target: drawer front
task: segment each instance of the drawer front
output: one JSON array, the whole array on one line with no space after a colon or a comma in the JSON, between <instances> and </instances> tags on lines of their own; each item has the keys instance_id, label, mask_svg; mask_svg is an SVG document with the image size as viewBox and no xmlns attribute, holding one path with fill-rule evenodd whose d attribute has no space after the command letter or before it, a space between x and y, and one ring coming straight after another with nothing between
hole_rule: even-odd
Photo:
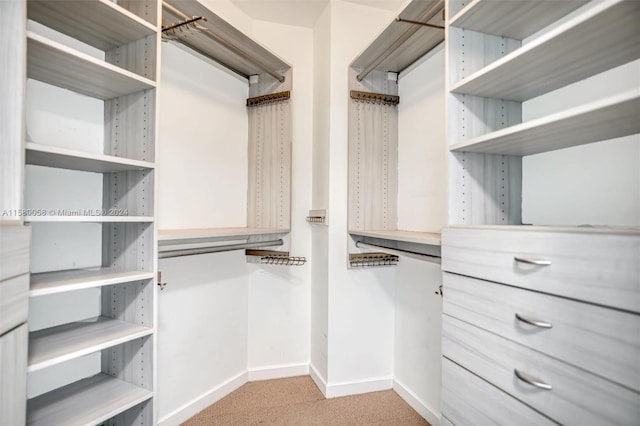
<instances>
[{"instance_id":1,"label":"drawer front","mask_svg":"<svg viewBox=\"0 0 640 426\"><path fill-rule=\"evenodd\" d=\"M598 232L565 232L453 228L447 228L442 231L442 269L446 271L508 284L640 313L640 235L609 234ZM522 260L550 260L550 265L534 265L515 260L516 256Z\"/></svg>"},{"instance_id":2,"label":"drawer front","mask_svg":"<svg viewBox=\"0 0 640 426\"><path fill-rule=\"evenodd\" d=\"M604 377L640 392L640 316L632 314L548 295L453 274L444 273L444 313L541 352ZM540 328L517 319L516 314L525 319L534 319L550 324L553 328Z\"/></svg>"},{"instance_id":3,"label":"drawer front","mask_svg":"<svg viewBox=\"0 0 640 426\"><path fill-rule=\"evenodd\" d=\"M0 226L0 282L29 272L29 256L30 234L30 228L26 226Z\"/></svg>"},{"instance_id":4,"label":"drawer front","mask_svg":"<svg viewBox=\"0 0 640 426\"><path fill-rule=\"evenodd\" d=\"M443 323L443 355L473 372L482 378L528 405L562 424L570 425L599 424L624 425L636 425L640 415L640 395L632 390L618 385L486 331L444 314ZM543 389L527 383L515 375L515 368L521 373L537 379L543 383L550 385L552 389Z\"/></svg>"},{"instance_id":5,"label":"drawer front","mask_svg":"<svg viewBox=\"0 0 640 426\"><path fill-rule=\"evenodd\" d=\"M530 426L556 425L552 421L468 371L443 357L442 396L442 416L455 425L461 426L472 425L506 425Z\"/></svg>"},{"instance_id":6,"label":"drawer front","mask_svg":"<svg viewBox=\"0 0 640 426\"><path fill-rule=\"evenodd\" d=\"M22 326L0 337L0 425L24 425L26 422L26 406L27 394L26 389L27 383L27 350L28 334L27 325L23 324Z\"/></svg>"},{"instance_id":7,"label":"drawer front","mask_svg":"<svg viewBox=\"0 0 640 426\"><path fill-rule=\"evenodd\" d=\"M28 306L29 274L24 275L12 278L8 280L0 282L0 336L20 324L27 321Z\"/></svg>"}]
</instances>

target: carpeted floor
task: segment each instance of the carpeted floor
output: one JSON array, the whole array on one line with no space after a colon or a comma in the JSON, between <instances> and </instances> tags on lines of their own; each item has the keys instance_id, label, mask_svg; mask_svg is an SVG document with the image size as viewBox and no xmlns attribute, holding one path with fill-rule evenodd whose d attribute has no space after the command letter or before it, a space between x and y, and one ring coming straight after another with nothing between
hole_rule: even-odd
<instances>
[{"instance_id":1,"label":"carpeted floor","mask_svg":"<svg viewBox=\"0 0 640 426\"><path fill-rule=\"evenodd\" d=\"M187 426L220 425L255 425L260 424L273 425L430 425L394 392L390 390L330 399L325 399L308 375L290 378L247 383L236 391L199 413L183 424Z\"/></svg>"}]
</instances>

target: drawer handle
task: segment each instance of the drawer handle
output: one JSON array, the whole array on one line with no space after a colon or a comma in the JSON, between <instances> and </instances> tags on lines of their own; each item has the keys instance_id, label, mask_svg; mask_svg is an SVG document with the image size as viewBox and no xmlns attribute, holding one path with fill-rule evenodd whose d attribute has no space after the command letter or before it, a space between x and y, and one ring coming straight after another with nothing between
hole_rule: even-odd
<instances>
[{"instance_id":1,"label":"drawer handle","mask_svg":"<svg viewBox=\"0 0 640 426\"><path fill-rule=\"evenodd\" d=\"M522 263L530 264L540 266L548 266L552 265L550 260L542 259L531 258L527 258L516 256L514 258L515 261Z\"/></svg>"},{"instance_id":2,"label":"drawer handle","mask_svg":"<svg viewBox=\"0 0 640 426\"><path fill-rule=\"evenodd\" d=\"M514 368L514 373L517 378L522 381L528 384L541 389L548 390L552 390L552 386L541 381L527 374L521 372Z\"/></svg>"},{"instance_id":3,"label":"drawer handle","mask_svg":"<svg viewBox=\"0 0 640 426\"><path fill-rule=\"evenodd\" d=\"M537 327L549 329L553 327L553 325L549 323L542 321L536 319L528 318L519 314L520 313L515 313L515 317L520 321Z\"/></svg>"}]
</instances>

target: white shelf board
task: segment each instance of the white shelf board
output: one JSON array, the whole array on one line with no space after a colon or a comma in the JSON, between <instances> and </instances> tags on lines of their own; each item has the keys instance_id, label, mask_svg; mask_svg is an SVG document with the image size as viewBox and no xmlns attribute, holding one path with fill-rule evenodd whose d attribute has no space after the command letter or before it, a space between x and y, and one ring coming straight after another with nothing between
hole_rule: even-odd
<instances>
[{"instance_id":1,"label":"white shelf board","mask_svg":"<svg viewBox=\"0 0 640 426\"><path fill-rule=\"evenodd\" d=\"M154 273L146 271L118 271L110 268L70 270L44 273L31 274L29 297L35 297L65 292L110 285L152 279L154 278Z\"/></svg>"},{"instance_id":2,"label":"white shelf board","mask_svg":"<svg viewBox=\"0 0 640 426\"><path fill-rule=\"evenodd\" d=\"M554 226L546 225L542 226L538 225L447 225L447 228L460 229L471 229L492 231L523 232L521 231L534 232L554 232L569 233L592 234L601 235L605 234L614 235L640 236L640 227L597 226L582 225L580 226Z\"/></svg>"},{"instance_id":3,"label":"white shelf board","mask_svg":"<svg viewBox=\"0 0 640 426\"><path fill-rule=\"evenodd\" d=\"M640 133L640 88L574 108L497 131L451 146L450 150L491 154L515 155L519 156L535 154Z\"/></svg>"},{"instance_id":4,"label":"white shelf board","mask_svg":"<svg viewBox=\"0 0 640 426\"><path fill-rule=\"evenodd\" d=\"M559 1L555 0L525 0L515 1L493 0L473 0L449 21L450 26L521 40L535 33L571 12L586 4L588 0Z\"/></svg>"},{"instance_id":5,"label":"white shelf board","mask_svg":"<svg viewBox=\"0 0 640 426\"><path fill-rule=\"evenodd\" d=\"M232 227L233 228L212 228L190 229L167 229L158 231L158 239L161 245L164 241L170 244L177 241L192 240L195 242L200 239L217 239L221 240L230 239L244 239L252 236L286 234L290 229L264 228Z\"/></svg>"},{"instance_id":6,"label":"white shelf board","mask_svg":"<svg viewBox=\"0 0 640 426\"><path fill-rule=\"evenodd\" d=\"M609 0L600 2L586 13L578 18L571 20L456 83L450 88L450 92L479 96L520 101L524 101L629 62L640 57L640 2L632 1Z\"/></svg>"},{"instance_id":7,"label":"white shelf board","mask_svg":"<svg viewBox=\"0 0 640 426\"><path fill-rule=\"evenodd\" d=\"M29 335L29 351L28 372L35 371L76 358L142 337L153 334L152 328L104 317L99 317L88 320L72 323L33 332Z\"/></svg>"},{"instance_id":8,"label":"white shelf board","mask_svg":"<svg viewBox=\"0 0 640 426\"><path fill-rule=\"evenodd\" d=\"M101 373L63 387L29 400L27 410L27 426L69 425L80 426L86 426L99 424L151 398L153 392Z\"/></svg>"},{"instance_id":9,"label":"white shelf board","mask_svg":"<svg viewBox=\"0 0 640 426\"><path fill-rule=\"evenodd\" d=\"M147 89L153 88L157 85L153 81L70 48L62 44L55 42L35 33L27 32L27 77L77 92L88 96L106 100Z\"/></svg>"},{"instance_id":10,"label":"white shelf board","mask_svg":"<svg viewBox=\"0 0 640 426\"><path fill-rule=\"evenodd\" d=\"M92 216L55 215L54 215L50 215L46 216L24 216L24 222L52 222L75 223L150 223L154 221L154 217L144 216L102 216L98 215Z\"/></svg>"},{"instance_id":11,"label":"white shelf board","mask_svg":"<svg viewBox=\"0 0 640 426\"><path fill-rule=\"evenodd\" d=\"M29 142L26 145L26 164L72 170L100 173L105 173L137 170L152 169L155 167L154 163L106 155L90 153L62 148L50 145L46 145Z\"/></svg>"},{"instance_id":12,"label":"white shelf board","mask_svg":"<svg viewBox=\"0 0 640 426\"><path fill-rule=\"evenodd\" d=\"M27 12L28 18L104 51L128 44L157 32L157 28L148 22L109 0L66 0L62 1L40 0L28 0L27 5Z\"/></svg>"},{"instance_id":13,"label":"white shelf board","mask_svg":"<svg viewBox=\"0 0 640 426\"><path fill-rule=\"evenodd\" d=\"M414 231L394 230L370 230L362 231L350 230L349 234L353 235L383 239L403 242L427 245L440 246L441 242L441 237L439 233L431 233Z\"/></svg>"}]
</instances>

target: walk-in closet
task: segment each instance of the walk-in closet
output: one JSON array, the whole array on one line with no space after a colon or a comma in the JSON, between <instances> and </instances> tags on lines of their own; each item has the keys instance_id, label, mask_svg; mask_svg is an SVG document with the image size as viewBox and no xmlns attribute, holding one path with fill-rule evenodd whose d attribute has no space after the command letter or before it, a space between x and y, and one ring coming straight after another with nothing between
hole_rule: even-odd
<instances>
[{"instance_id":1,"label":"walk-in closet","mask_svg":"<svg viewBox=\"0 0 640 426\"><path fill-rule=\"evenodd\" d=\"M640 1L629 0L0 0L0 421L0 426L44 425L317 424L497 425L586 424L636 425L640 423Z\"/></svg>"}]
</instances>

